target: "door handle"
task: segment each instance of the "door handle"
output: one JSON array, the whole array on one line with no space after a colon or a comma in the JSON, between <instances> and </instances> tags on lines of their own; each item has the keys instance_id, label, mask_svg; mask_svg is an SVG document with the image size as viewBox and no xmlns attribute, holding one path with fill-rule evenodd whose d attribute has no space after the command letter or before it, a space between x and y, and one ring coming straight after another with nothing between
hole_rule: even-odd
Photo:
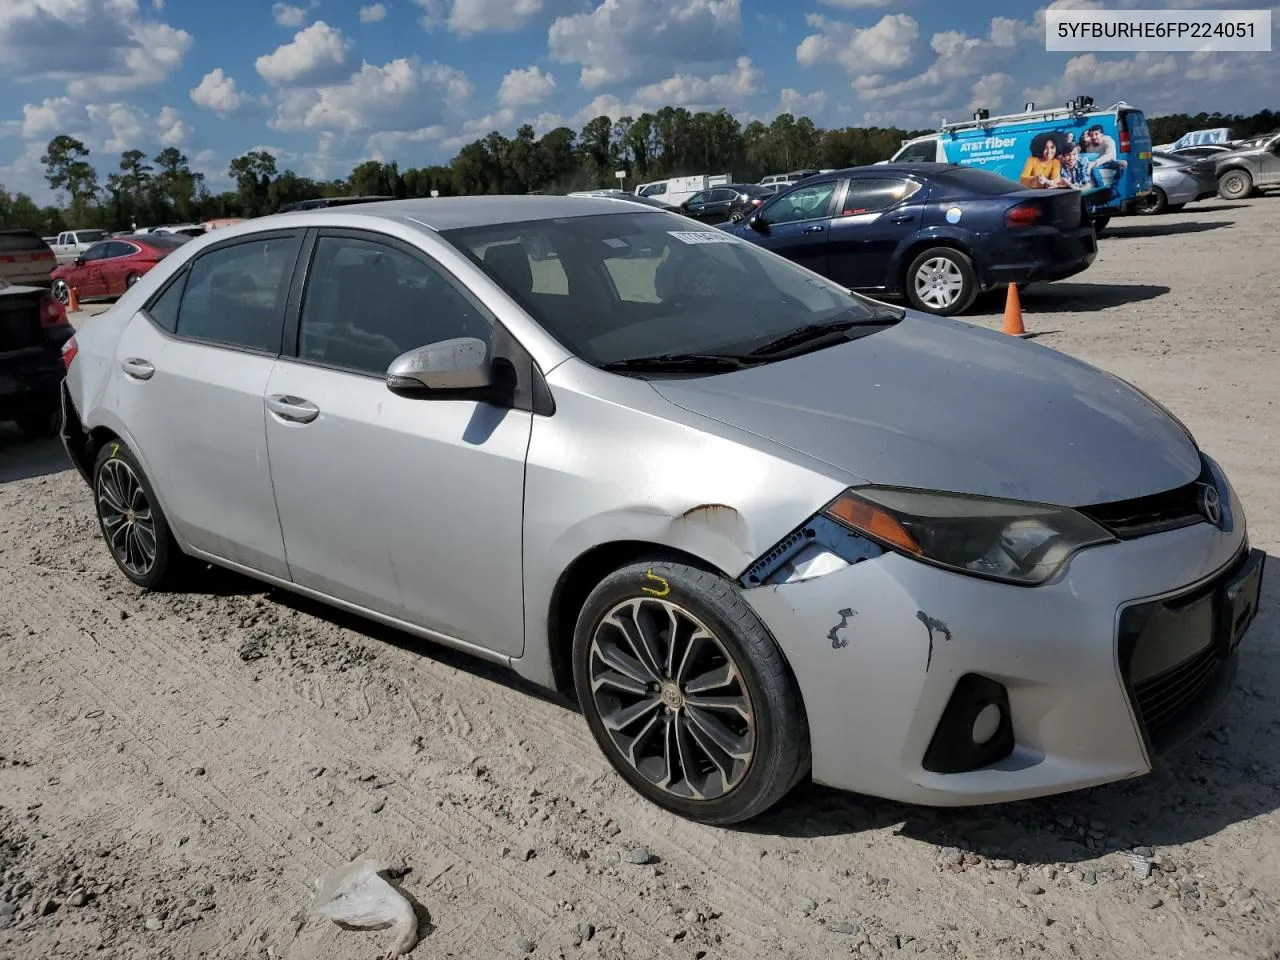
<instances>
[{"instance_id":1,"label":"door handle","mask_svg":"<svg viewBox=\"0 0 1280 960\"><path fill-rule=\"evenodd\" d=\"M825 225L813 225L815 226L810 226L803 229L802 233L807 234L811 234L820 233L825 231Z\"/></svg>"},{"instance_id":2,"label":"door handle","mask_svg":"<svg viewBox=\"0 0 1280 960\"><path fill-rule=\"evenodd\" d=\"M127 358L121 362L122 370L130 377L139 380L147 380L154 376L155 368L149 361L139 358Z\"/></svg>"},{"instance_id":3,"label":"door handle","mask_svg":"<svg viewBox=\"0 0 1280 960\"><path fill-rule=\"evenodd\" d=\"M310 423L318 417L320 411L317 406L301 398L284 395L273 395L266 398L267 408L280 419L292 422L303 423Z\"/></svg>"},{"instance_id":4,"label":"door handle","mask_svg":"<svg viewBox=\"0 0 1280 960\"><path fill-rule=\"evenodd\" d=\"M894 223L902 223L911 221L915 218L914 214L906 213L895 215L889 218L889 222Z\"/></svg>"}]
</instances>

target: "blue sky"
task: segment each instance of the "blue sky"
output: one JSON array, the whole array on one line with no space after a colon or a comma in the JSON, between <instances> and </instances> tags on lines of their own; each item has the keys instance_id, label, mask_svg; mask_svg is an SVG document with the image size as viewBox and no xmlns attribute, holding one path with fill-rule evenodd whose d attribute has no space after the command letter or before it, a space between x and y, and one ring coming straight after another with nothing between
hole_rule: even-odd
<instances>
[{"instance_id":1,"label":"blue sky","mask_svg":"<svg viewBox=\"0 0 1280 960\"><path fill-rule=\"evenodd\" d=\"M1027 99L1057 103L1083 92L1101 103L1123 98L1154 114L1217 109L1245 113L1280 105L1280 54L1068 54L1044 52L1043 6L1006 0L977 3L938 0L294 0L0 0L0 185L49 201L39 157L51 136L65 131L84 139L102 176L115 168L121 150L179 146L215 189L225 189L227 161L250 148L266 148L301 175L334 178L364 159L397 160L402 167L445 161L463 144L496 128L509 136L521 122L532 122L539 133L565 122L577 128L594 116L633 114L668 103L696 109L725 107L745 121L789 110L825 126L857 124L920 127L966 115L975 107L1015 109ZM1250 0L1120 0L1105 7L1250 7ZM1094 0L1055 0L1054 7L1100 7Z\"/></svg>"}]
</instances>

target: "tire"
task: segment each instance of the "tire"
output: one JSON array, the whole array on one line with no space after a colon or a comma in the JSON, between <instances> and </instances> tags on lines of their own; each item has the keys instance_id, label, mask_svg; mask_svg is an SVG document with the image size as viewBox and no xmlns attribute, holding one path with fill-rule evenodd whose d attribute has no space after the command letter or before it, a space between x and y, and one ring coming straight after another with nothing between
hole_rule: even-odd
<instances>
[{"instance_id":1,"label":"tire","mask_svg":"<svg viewBox=\"0 0 1280 960\"><path fill-rule=\"evenodd\" d=\"M52 292L55 298L64 306L68 306L70 302L70 288L67 282L62 279L58 279L53 282L52 288Z\"/></svg>"},{"instance_id":2,"label":"tire","mask_svg":"<svg viewBox=\"0 0 1280 960\"><path fill-rule=\"evenodd\" d=\"M140 280L141 276L135 273L130 273L126 278L125 282L126 290L130 289L133 286Z\"/></svg>"},{"instance_id":3,"label":"tire","mask_svg":"<svg viewBox=\"0 0 1280 960\"><path fill-rule=\"evenodd\" d=\"M574 683L591 734L615 770L641 795L658 806L693 821L714 825L739 823L758 816L777 804L810 770L809 732L798 687L770 633L731 584L718 576L683 564L658 561L632 564L609 575L591 592L577 620L573 648ZM650 668L623 631L606 623L615 614L627 620L629 607L637 612L631 623L679 623L674 666L661 662L669 657L662 635L655 635ZM730 750L717 751L704 723L728 743L736 741L745 758L734 758ZM719 699L715 708L689 703L698 692ZM690 678L708 681L700 690L690 691L685 684ZM628 673L607 667L605 656ZM737 708L723 706L725 700L738 700Z\"/></svg>"},{"instance_id":4,"label":"tire","mask_svg":"<svg viewBox=\"0 0 1280 960\"><path fill-rule=\"evenodd\" d=\"M1228 200L1240 200L1248 198L1253 192L1254 186L1252 177L1246 170L1233 169L1225 172L1218 180L1218 188L1219 196Z\"/></svg>"},{"instance_id":5,"label":"tire","mask_svg":"<svg viewBox=\"0 0 1280 960\"><path fill-rule=\"evenodd\" d=\"M977 275L970 258L959 250L949 247L933 247L924 250L914 258L905 273L904 285L907 298L915 309L942 316L951 316L961 313L971 305L978 293ZM947 290L957 291L948 298ZM930 296L934 303L927 301L924 296Z\"/></svg>"},{"instance_id":6,"label":"tire","mask_svg":"<svg viewBox=\"0 0 1280 960\"><path fill-rule=\"evenodd\" d=\"M1180 203L1178 204L1171 204L1167 206L1166 211L1168 213L1177 213L1183 210L1187 204L1183 203Z\"/></svg>"},{"instance_id":7,"label":"tire","mask_svg":"<svg viewBox=\"0 0 1280 960\"><path fill-rule=\"evenodd\" d=\"M15 419L16 424L21 432L29 439L41 439L56 436L61 428L61 410L57 407L51 407L43 411L26 414Z\"/></svg>"},{"instance_id":8,"label":"tire","mask_svg":"<svg viewBox=\"0 0 1280 960\"><path fill-rule=\"evenodd\" d=\"M742 222L745 218L745 214L740 211L734 211L729 218L729 222L736 224Z\"/></svg>"},{"instance_id":9,"label":"tire","mask_svg":"<svg viewBox=\"0 0 1280 960\"><path fill-rule=\"evenodd\" d=\"M1138 212L1142 215L1157 215L1167 212L1169 208L1167 195L1160 187L1153 187L1151 192L1140 200L1138 206Z\"/></svg>"},{"instance_id":10,"label":"tire","mask_svg":"<svg viewBox=\"0 0 1280 960\"><path fill-rule=\"evenodd\" d=\"M1109 223L1111 219L1110 215L1093 218L1092 222L1095 230L1095 235L1100 235Z\"/></svg>"},{"instance_id":11,"label":"tire","mask_svg":"<svg viewBox=\"0 0 1280 960\"><path fill-rule=\"evenodd\" d=\"M176 586L186 572L190 563L178 545L158 504L153 490L136 458L122 441L112 440L103 445L97 456L93 472L94 503L100 530L119 569L136 585L153 590L162 590ZM154 549L148 562L144 562L146 551L146 525L141 516L148 510ZM122 505L134 515L133 530L121 532L121 528L130 526L126 515L112 505Z\"/></svg>"}]
</instances>

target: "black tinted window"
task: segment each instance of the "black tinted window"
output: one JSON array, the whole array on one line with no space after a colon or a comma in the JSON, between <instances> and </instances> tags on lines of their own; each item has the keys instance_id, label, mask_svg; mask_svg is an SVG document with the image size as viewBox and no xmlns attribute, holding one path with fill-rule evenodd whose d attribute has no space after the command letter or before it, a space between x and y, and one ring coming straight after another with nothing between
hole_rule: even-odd
<instances>
[{"instance_id":1,"label":"black tinted window","mask_svg":"<svg viewBox=\"0 0 1280 960\"><path fill-rule=\"evenodd\" d=\"M894 159L897 162L935 162L937 157L937 140L930 139L910 146Z\"/></svg>"},{"instance_id":2,"label":"black tinted window","mask_svg":"<svg viewBox=\"0 0 1280 960\"><path fill-rule=\"evenodd\" d=\"M317 243L300 320L298 353L301 358L382 376L395 358L412 348L459 337L473 337L490 343L491 327L486 314L436 267L422 259L377 241L343 237L321 237Z\"/></svg>"},{"instance_id":3,"label":"black tinted window","mask_svg":"<svg viewBox=\"0 0 1280 960\"><path fill-rule=\"evenodd\" d=\"M279 237L245 242L212 251L198 258L191 266L178 317L177 334L273 353L278 351L278 323L296 257L298 242L297 237Z\"/></svg>"},{"instance_id":4,"label":"black tinted window","mask_svg":"<svg viewBox=\"0 0 1280 960\"><path fill-rule=\"evenodd\" d=\"M850 179L849 187L841 212L841 216L851 216L882 211L887 209L915 194L920 188L920 184L915 181L902 178Z\"/></svg>"},{"instance_id":5,"label":"black tinted window","mask_svg":"<svg viewBox=\"0 0 1280 960\"><path fill-rule=\"evenodd\" d=\"M176 331L180 304L188 275L185 270L181 275L174 280L147 308L147 312L158 325L169 332Z\"/></svg>"},{"instance_id":6,"label":"black tinted window","mask_svg":"<svg viewBox=\"0 0 1280 960\"><path fill-rule=\"evenodd\" d=\"M103 259L108 256L109 243L98 243L89 247L81 256L86 262L90 262Z\"/></svg>"},{"instance_id":7,"label":"black tinted window","mask_svg":"<svg viewBox=\"0 0 1280 960\"><path fill-rule=\"evenodd\" d=\"M0 231L0 252L39 251L46 249L45 241L39 236L33 232L27 231Z\"/></svg>"},{"instance_id":8,"label":"black tinted window","mask_svg":"<svg viewBox=\"0 0 1280 960\"><path fill-rule=\"evenodd\" d=\"M180 234L151 234L144 240L148 245L157 249L164 250L170 250L175 249L188 242L192 238L188 235Z\"/></svg>"}]
</instances>

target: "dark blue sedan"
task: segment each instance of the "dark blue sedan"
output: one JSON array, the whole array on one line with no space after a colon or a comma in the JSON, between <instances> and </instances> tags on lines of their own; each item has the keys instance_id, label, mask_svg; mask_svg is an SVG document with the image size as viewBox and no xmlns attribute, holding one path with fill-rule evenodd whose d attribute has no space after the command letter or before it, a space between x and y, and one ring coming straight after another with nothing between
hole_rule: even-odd
<instances>
[{"instance_id":1,"label":"dark blue sedan","mask_svg":"<svg viewBox=\"0 0 1280 960\"><path fill-rule=\"evenodd\" d=\"M1097 256L1096 236L1079 193L1071 189L1028 189L1012 180L987 171L952 164L906 163L855 167L806 179L768 202L744 224L724 224L721 228L797 262L847 287L876 296L907 297L915 309L951 316L967 309L978 294L1005 285L1058 280L1084 271Z\"/></svg>"}]
</instances>

